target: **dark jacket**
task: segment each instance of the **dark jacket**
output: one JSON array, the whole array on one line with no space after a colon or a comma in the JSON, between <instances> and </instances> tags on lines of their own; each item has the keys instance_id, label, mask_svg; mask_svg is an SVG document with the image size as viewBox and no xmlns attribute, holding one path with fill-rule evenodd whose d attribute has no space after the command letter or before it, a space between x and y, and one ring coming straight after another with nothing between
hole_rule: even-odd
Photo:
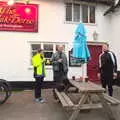
<instances>
[{"instance_id":1,"label":"dark jacket","mask_svg":"<svg viewBox=\"0 0 120 120\"><path fill-rule=\"evenodd\" d=\"M58 72L60 71L60 69L59 65L62 64L63 66L63 72L67 73L68 71L68 64L66 55L62 52L61 57L60 56L59 52L57 52L52 55L52 59L53 71ZM60 63L59 64L58 59L62 59L64 60Z\"/></svg>"},{"instance_id":2,"label":"dark jacket","mask_svg":"<svg viewBox=\"0 0 120 120\"><path fill-rule=\"evenodd\" d=\"M100 72L104 72L109 74L109 72L115 72L116 74L117 70L117 62L116 57L114 53L110 51L108 51L104 52L104 53L100 55ZM114 63L111 56L111 55L112 54L114 59Z\"/></svg>"}]
</instances>

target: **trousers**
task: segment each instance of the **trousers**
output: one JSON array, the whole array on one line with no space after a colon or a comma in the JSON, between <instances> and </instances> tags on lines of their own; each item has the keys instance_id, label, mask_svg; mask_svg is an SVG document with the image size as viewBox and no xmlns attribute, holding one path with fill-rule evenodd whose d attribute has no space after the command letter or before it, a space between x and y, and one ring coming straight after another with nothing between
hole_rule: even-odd
<instances>
[{"instance_id":1,"label":"trousers","mask_svg":"<svg viewBox=\"0 0 120 120\"><path fill-rule=\"evenodd\" d=\"M34 95L35 93L35 98L40 98L41 96L41 90L43 83L43 79L45 78L41 77L36 77L35 80L36 80L35 83L35 91Z\"/></svg>"},{"instance_id":2,"label":"trousers","mask_svg":"<svg viewBox=\"0 0 120 120\"><path fill-rule=\"evenodd\" d=\"M112 85L113 77L113 73L108 73L110 72L106 73L105 73L101 75L101 79L102 87L106 89L106 86L108 86L108 90L109 96L112 96L113 94L113 89Z\"/></svg>"},{"instance_id":3,"label":"trousers","mask_svg":"<svg viewBox=\"0 0 120 120\"><path fill-rule=\"evenodd\" d=\"M65 87L65 86L69 85L69 81L67 75L68 74L61 71L59 72L54 72L54 81L58 90L59 91L63 91Z\"/></svg>"}]
</instances>

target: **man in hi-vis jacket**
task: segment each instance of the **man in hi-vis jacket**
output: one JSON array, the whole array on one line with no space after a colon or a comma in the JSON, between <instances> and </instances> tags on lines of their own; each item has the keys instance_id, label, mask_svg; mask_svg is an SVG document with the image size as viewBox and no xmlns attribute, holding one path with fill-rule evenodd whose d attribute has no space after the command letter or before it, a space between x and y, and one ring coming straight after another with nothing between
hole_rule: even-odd
<instances>
[{"instance_id":1,"label":"man in hi-vis jacket","mask_svg":"<svg viewBox=\"0 0 120 120\"><path fill-rule=\"evenodd\" d=\"M112 85L113 77L116 77L117 75L117 62L115 54L113 52L109 51L109 45L107 44L103 44L102 49L102 54L100 54L99 59L99 69L100 67L99 71L100 69L98 76L101 80L102 86L102 87L106 89L106 86L108 86L109 97L110 96L114 95L113 94L113 90Z\"/></svg>"},{"instance_id":2,"label":"man in hi-vis jacket","mask_svg":"<svg viewBox=\"0 0 120 120\"><path fill-rule=\"evenodd\" d=\"M36 102L40 102L43 103L44 101L42 97L41 96L41 89L44 78L46 76L45 67L45 59L43 54L43 50L41 49L39 49L37 53L32 57L32 64L34 68L34 77L36 81L35 82L35 100Z\"/></svg>"}]
</instances>

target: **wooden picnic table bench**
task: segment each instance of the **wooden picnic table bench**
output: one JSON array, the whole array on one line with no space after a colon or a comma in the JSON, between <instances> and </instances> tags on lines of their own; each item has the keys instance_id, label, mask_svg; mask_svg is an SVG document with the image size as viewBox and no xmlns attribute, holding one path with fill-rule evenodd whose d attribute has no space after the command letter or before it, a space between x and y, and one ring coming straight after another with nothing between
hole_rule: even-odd
<instances>
[{"instance_id":1,"label":"wooden picnic table bench","mask_svg":"<svg viewBox=\"0 0 120 120\"><path fill-rule=\"evenodd\" d=\"M59 99L62 104L62 106L67 108L75 106L74 105L72 101L71 101L69 97L64 93L66 92L60 92L56 89L55 88L55 92Z\"/></svg>"},{"instance_id":2,"label":"wooden picnic table bench","mask_svg":"<svg viewBox=\"0 0 120 120\"><path fill-rule=\"evenodd\" d=\"M91 82L78 82L74 80L69 80L71 84L79 90L78 92L80 93L80 98L77 104L73 103L73 102L67 94L67 92L63 91L64 92L60 92L56 89L55 88L55 92L59 100L62 104L62 105L64 108L68 108L73 109L73 112L69 119L70 120L76 120L77 117L81 109L82 110L86 110L103 108L104 106L104 109L103 109L107 114L109 119L107 120L115 120L115 119L109 105L110 104L116 105L120 104L120 101L114 98L109 96L106 94L104 94L105 89ZM98 96L99 100L99 102L98 103L94 103L91 98L92 98L93 94L94 95Z\"/></svg>"}]
</instances>

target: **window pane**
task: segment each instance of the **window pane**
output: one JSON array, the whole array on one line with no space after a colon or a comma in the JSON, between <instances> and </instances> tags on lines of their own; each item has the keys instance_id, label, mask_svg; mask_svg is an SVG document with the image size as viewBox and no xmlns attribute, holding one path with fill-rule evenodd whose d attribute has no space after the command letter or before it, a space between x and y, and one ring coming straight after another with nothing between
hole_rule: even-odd
<instances>
[{"instance_id":1,"label":"window pane","mask_svg":"<svg viewBox=\"0 0 120 120\"><path fill-rule=\"evenodd\" d=\"M45 62L46 65L52 65L52 63L51 59L47 58Z\"/></svg>"},{"instance_id":2,"label":"window pane","mask_svg":"<svg viewBox=\"0 0 120 120\"><path fill-rule=\"evenodd\" d=\"M73 7L74 13L73 11L74 19L72 19L76 22L79 22L80 20L80 5L78 4L74 4Z\"/></svg>"},{"instance_id":3,"label":"window pane","mask_svg":"<svg viewBox=\"0 0 120 120\"><path fill-rule=\"evenodd\" d=\"M71 3L67 3L66 6L66 21L72 21L72 4Z\"/></svg>"},{"instance_id":4,"label":"window pane","mask_svg":"<svg viewBox=\"0 0 120 120\"><path fill-rule=\"evenodd\" d=\"M53 44L44 44L44 50L51 51L53 51Z\"/></svg>"},{"instance_id":5,"label":"window pane","mask_svg":"<svg viewBox=\"0 0 120 120\"><path fill-rule=\"evenodd\" d=\"M41 44L33 44L31 45L32 49L33 50L37 50L41 48Z\"/></svg>"},{"instance_id":6,"label":"window pane","mask_svg":"<svg viewBox=\"0 0 120 120\"><path fill-rule=\"evenodd\" d=\"M34 56L36 53L37 52L32 52L32 56Z\"/></svg>"},{"instance_id":7,"label":"window pane","mask_svg":"<svg viewBox=\"0 0 120 120\"><path fill-rule=\"evenodd\" d=\"M45 59L46 58L51 58L53 53L54 52L44 52Z\"/></svg>"},{"instance_id":8,"label":"window pane","mask_svg":"<svg viewBox=\"0 0 120 120\"><path fill-rule=\"evenodd\" d=\"M95 7L94 6L90 6L90 23L95 23Z\"/></svg>"},{"instance_id":9,"label":"window pane","mask_svg":"<svg viewBox=\"0 0 120 120\"><path fill-rule=\"evenodd\" d=\"M87 5L83 5L82 8L82 20L84 23L88 23L88 6Z\"/></svg>"}]
</instances>

